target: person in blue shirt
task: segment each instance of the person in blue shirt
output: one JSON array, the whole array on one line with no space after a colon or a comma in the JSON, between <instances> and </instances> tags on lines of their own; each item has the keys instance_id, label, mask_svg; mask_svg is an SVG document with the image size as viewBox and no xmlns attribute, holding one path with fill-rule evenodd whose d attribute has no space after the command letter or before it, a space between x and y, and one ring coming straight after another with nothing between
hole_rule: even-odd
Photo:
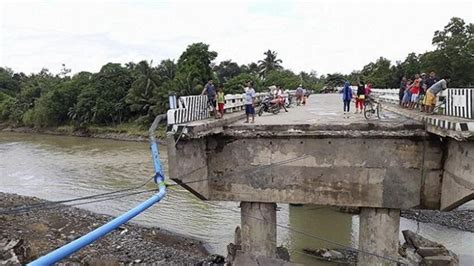
<instances>
[{"instance_id":1,"label":"person in blue shirt","mask_svg":"<svg viewBox=\"0 0 474 266\"><path fill-rule=\"evenodd\" d=\"M217 95L215 87L211 78L206 85L205 85L201 94L202 95L207 95L208 101L208 105L211 106L211 111L215 114L213 115L217 116L216 107L216 103Z\"/></svg>"},{"instance_id":2,"label":"person in blue shirt","mask_svg":"<svg viewBox=\"0 0 474 266\"><path fill-rule=\"evenodd\" d=\"M350 103L352 99L352 89L351 89L349 81L345 81L344 86L341 92L344 105L344 115L348 114L350 111Z\"/></svg>"}]
</instances>

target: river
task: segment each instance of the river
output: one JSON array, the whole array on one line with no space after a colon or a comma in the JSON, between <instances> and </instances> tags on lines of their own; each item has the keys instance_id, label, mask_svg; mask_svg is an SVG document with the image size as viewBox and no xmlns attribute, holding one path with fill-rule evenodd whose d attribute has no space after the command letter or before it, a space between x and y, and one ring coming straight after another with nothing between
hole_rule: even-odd
<instances>
[{"instance_id":1,"label":"river","mask_svg":"<svg viewBox=\"0 0 474 266\"><path fill-rule=\"evenodd\" d=\"M147 143L130 142L60 136L11 133L1 132L0 137L0 191L4 192L37 197L49 200L60 200L121 189L139 185L145 181L154 173ZM164 200L133 220L136 223L148 226L156 226L183 235L199 239L207 243L211 252L226 255L226 245L232 241L235 227L240 224L240 216L237 202L221 202L211 205L201 201L183 189L177 186L171 188ZM357 247L359 216L337 212L330 208L318 206L308 206L298 207L280 204L277 219L278 223L293 228L346 245ZM433 224L420 223L418 232L427 238L441 243L459 255L462 265L474 265L474 234ZM303 248L335 247L336 246L278 227L278 243L288 248L294 261L309 264L315 264L315 259L301 252ZM116 216L126 211L145 199L148 195L137 195L110 201L92 203L78 207L100 213ZM410 229L416 231L418 227L415 221L401 218L400 230ZM161 158L166 168L167 158L166 148L161 148ZM149 184L146 188L154 188L153 184ZM400 238L403 243L401 232Z\"/></svg>"}]
</instances>

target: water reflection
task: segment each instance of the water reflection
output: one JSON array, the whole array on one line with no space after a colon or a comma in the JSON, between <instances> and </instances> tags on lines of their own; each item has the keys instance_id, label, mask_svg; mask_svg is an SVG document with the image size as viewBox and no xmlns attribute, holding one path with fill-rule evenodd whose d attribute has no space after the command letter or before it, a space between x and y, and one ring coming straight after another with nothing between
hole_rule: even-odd
<instances>
[{"instance_id":1,"label":"water reflection","mask_svg":"<svg viewBox=\"0 0 474 266\"><path fill-rule=\"evenodd\" d=\"M330 208L322 206L307 205L299 207L290 205L289 210L289 226L293 228L298 228L308 235L301 234L290 231L288 234L288 245L293 251L290 256L299 262L310 263L314 262L314 258L301 252L305 248L313 249L324 248L341 248L341 247L323 240L322 239L330 240L344 245L351 246L352 242L352 216L347 214L336 212ZM310 236L317 236L321 238L320 240Z\"/></svg>"}]
</instances>

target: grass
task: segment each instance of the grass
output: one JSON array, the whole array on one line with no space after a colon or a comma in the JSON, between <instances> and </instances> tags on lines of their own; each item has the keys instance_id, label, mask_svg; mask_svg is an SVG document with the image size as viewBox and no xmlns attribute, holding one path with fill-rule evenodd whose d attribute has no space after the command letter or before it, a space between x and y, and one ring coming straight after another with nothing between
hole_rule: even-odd
<instances>
[{"instance_id":1,"label":"grass","mask_svg":"<svg viewBox=\"0 0 474 266\"><path fill-rule=\"evenodd\" d=\"M134 137L141 137L148 138L148 129L144 126L133 123L123 123L118 125L110 126L92 125L79 129L71 125L63 125L56 127L51 127L40 129L39 132L45 132L49 131L56 132L62 135L74 135L74 133L78 131L83 130L91 134L99 135L112 134L121 134ZM156 136L158 139L162 139L166 138L166 126L162 125L157 128L156 132ZM8 124L0 124L0 128L8 126Z\"/></svg>"},{"instance_id":2,"label":"grass","mask_svg":"<svg viewBox=\"0 0 474 266\"><path fill-rule=\"evenodd\" d=\"M143 126L132 123L124 123L113 126L90 126L87 128L90 133L99 134L115 133L116 134L125 134L131 136L137 136L148 137L149 133L148 134L148 129ZM166 135L166 128L163 126L159 126L156 131L156 136L159 138L164 138Z\"/></svg>"}]
</instances>

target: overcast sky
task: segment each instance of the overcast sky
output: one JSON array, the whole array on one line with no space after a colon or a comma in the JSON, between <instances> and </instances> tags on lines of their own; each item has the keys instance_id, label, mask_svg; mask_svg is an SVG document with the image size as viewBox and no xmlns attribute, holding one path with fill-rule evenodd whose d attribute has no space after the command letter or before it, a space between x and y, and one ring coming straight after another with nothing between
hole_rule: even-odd
<instances>
[{"instance_id":1,"label":"overcast sky","mask_svg":"<svg viewBox=\"0 0 474 266\"><path fill-rule=\"evenodd\" d=\"M156 63L166 58L177 59L187 46L194 42L205 42L219 54L216 63L230 58L240 64L254 62L263 58L263 52L269 49L277 51L279 58L283 60L283 66L297 72L315 70L320 74L338 72L347 73L383 56L393 61L403 60L409 52L421 53L432 49L431 40L435 30L441 30L453 16L461 17L467 22L473 22L473 1L454 0L440 1L236 1L56 1L0 1L0 66L7 66L27 73L36 72L45 67L57 74L63 63L75 73L85 70L95 72L108 62L126 63L131 61L152 60Z\"/></svg>"}]
</instances>

